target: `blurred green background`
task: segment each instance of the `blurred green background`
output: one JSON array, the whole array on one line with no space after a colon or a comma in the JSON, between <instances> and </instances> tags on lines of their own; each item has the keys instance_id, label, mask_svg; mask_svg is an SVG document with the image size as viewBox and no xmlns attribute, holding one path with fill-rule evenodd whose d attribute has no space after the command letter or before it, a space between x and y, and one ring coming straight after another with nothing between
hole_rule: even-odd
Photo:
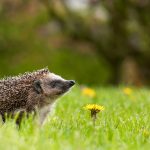
<instances>
[{"instance_id":1,"label":"blurred green background","mask_svg":"<svg viewBox=\"0 0 150 150\"><path fill-rule=\"evenodd\" d=\"M146 85L150 85L150 4L150 0L113 0L115 1L107 0L12 0L0 0L0 77L22 73L42 68L48 66L51 71L64 77L70 79L75 79L80 84L92 85L121 84L130 84L138 86Z\"/></svg>"}]
</instances>

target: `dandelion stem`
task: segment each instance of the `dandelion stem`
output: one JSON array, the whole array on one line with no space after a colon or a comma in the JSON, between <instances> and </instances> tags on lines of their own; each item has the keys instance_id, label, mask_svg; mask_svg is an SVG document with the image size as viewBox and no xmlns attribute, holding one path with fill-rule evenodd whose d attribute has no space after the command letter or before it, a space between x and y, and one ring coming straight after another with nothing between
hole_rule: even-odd
<instances>
[{"instance_id":1,"label":"dandelion stem","mask_svg":"<svg viewBox=\"0 0 150 150\"><path fill-rule=\"evenodd\" d=\"M96 114L98 113L95 111L91 111L91 117L93 120L93 124L95 127L95 123L97 118Z\"/></svg>"}]
</instances>

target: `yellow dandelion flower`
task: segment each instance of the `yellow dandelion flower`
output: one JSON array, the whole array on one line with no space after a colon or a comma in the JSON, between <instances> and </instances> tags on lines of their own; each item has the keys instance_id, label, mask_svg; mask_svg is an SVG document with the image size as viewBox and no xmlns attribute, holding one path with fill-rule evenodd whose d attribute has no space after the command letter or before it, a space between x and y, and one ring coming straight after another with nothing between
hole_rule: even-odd
<instances>
[{"instance_id":1,"label":"yellow dandelion flower","mask_svg":"<svg viewBox=\"0 0 150 150\"><path fill-rule=\"evenodd\" d=\"M92 111L97 111L95 112L103 111L104 110L104 106L99 105L95 104L87 104L84 108L84 109Z\"/></svg>"},{"instance_id":2,"label":"yellow dandelion flower","mask_svg":"<svg viewBox=\"0 0 150 150\"><path fill-rule=\"evenodd\" d=\"M128 88L124 88L123 90L124 94L129 95L133 94L132 93L132 89L127 87Z\"/></svg>"},{"instance_id":3,"label":"yellow dandelion flower","mask_svg":"<svg viewBox=\"0 0 150 150\"><path fill-rule=\"evenodd\" d=\"M93 119L93 123L95 126L95 122L97 118L97 116L96 116L98 112L103 111L104 110L104 106L99 105L95 104L88 104L84 107L82 107L86 110L90 110L91 112L91 118Z\"/></svg>"},{"instance_id":4,"label":"yellow dandelion flower","mask_svg":"<svg viewBox=\"0 0 150 150\"><path fill-rule=\"evenodd\" d=\"M82 90L82 94L91 98L93 98L97 95L96 94L95 90L94 90L90 88L83 88Z\"/></svg>"}]
</instances>

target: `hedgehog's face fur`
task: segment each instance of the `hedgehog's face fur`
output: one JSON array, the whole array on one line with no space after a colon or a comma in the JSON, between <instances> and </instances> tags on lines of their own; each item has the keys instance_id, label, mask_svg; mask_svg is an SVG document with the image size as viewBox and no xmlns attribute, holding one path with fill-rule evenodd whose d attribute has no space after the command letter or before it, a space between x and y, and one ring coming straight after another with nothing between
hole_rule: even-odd
<instances>
[{"instance_id":1,"label":"hedgehog's face fur","mask_svg":"<svg viewBox=\"0 0 150 150\"><path fill-rule=\"evenodd\" d=\"M57 98L59 97L68 91L75 83L75 81L71 80L66 80L59 76L52 73L48 73L48 74L44 76L45 77L39 80L36 80L34 83L34 87L35 91L39 94L41 94L48 98L52 99L52 100Z\"/></svg>"}]
</instances>

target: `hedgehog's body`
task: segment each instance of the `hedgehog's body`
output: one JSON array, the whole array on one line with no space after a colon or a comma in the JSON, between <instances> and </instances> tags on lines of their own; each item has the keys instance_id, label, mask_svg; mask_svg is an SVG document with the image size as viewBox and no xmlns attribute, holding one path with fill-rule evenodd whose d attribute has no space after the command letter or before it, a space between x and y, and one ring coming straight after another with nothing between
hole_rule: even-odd
<instances>
[{"instance_id":1,"label":"hedgehog's body","mask_svg":"<svg viewBox=\"0 0 150 150\"><path fill-rule=\"evenodd\" d=\"M59 76L56 75L52 73L50 73L48 69L44 69L31 73L26 73L22 75L16 77L12 77L1 80L0 81L0 114L2 117L4 122L5 118L5 114L12 115L13 115L17 112L21 112L19 113L22 114L24 112L29 113L33 111L38 111L39 113L40 119L40 123L42 123L48 112L49 112L52 105L57 98L66 92L74 85L74 81L70 80L65 80ZM20 120L22 116L22 115L21 114L19 119Z\"/></svg>"}]
</instances>

